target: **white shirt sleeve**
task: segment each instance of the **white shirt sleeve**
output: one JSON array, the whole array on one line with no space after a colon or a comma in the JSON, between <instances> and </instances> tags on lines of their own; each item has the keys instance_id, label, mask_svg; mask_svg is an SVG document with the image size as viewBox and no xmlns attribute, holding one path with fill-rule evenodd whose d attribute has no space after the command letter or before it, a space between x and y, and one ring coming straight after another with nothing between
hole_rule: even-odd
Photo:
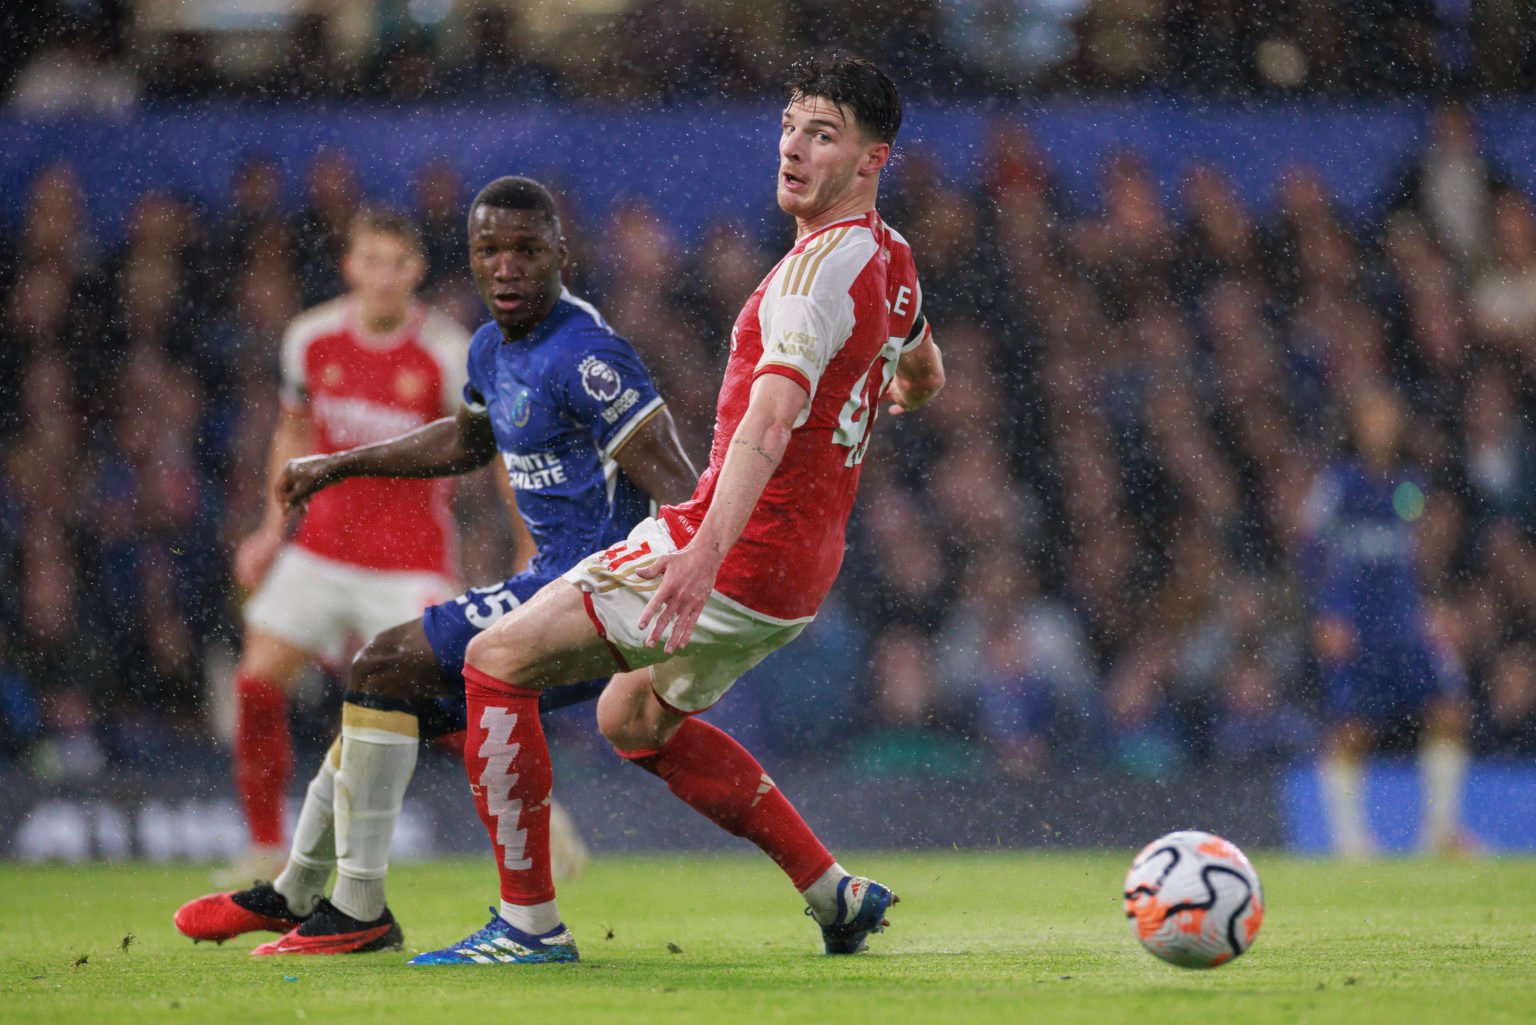
<instances>
[{"instance_id":1,"label":"white shirt sleeve","mask_svg":"<svg viewBox=\"0 0 1536 1025\"><path fill-rule=\"evenodd\" d=\"M279 394L283 405L295 409L307 409L309 392L305 366L305 357L309 341L313 336L312 332L306 330L296 321L288 326L284 333L280 351L280 375Z\"/></svg>"},{"instance_id":2,"label":"white shirt sleeve","mask_svg":"<svg viewBox=\"0 0 1536 1025\"><path fill-rule=\"evenodd\" d=\"M466 405L464 391L468 376L467 364L470 335L459 323L439 311L433 310L428 312L423 324L422 339L439 366L442 383L441 408L444 415L454 415L461 406Z\"/></svg>"},{"instance_id":3,"label":"white shirt sleeve","mask_svg":"<svg viewBox=\"0 0 1536 1025\"><path fill-rule=\"evenodd\" d=\"M856 313L851 288L876 251L874 239L866 229L832 229L825 251L813 245L785 262L768 283L758 311L763 350L755 373L777 372L801 381L813 398L821 375L854 332Z\"/></svg>"},{"instance_id":4,"label":"white shirt sleeve","mask_svg":"<svg viewBox=\"0 0 1536 1025\"><path fill-rule=\"evenodd\" d=\"M853 301L846 291L839 296L811 294L774 297L774 301L763 303L762 325L763 352L755 372L783 372L804 384L812 398L827 366L849 337L853 326Z\"/></svg>"}]
</instances>

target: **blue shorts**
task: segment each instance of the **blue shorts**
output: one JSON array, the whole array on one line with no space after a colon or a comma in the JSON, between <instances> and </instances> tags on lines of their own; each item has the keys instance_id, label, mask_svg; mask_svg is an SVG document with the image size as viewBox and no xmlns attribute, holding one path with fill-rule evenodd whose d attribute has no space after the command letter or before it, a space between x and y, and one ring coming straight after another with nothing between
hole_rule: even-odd
<instances>
[{"instance_id":1,"label":"blue shorts","mask_svg":"<svg viewBox=\"0 0 1536 1025\"><path fill-rule=\"evenodd\" d=\"M1367 651L1344 665L1324 670L1327 713L1333 721L1359 721L1376 728L1384 728L1399 720L1419 715L1433 699L1453 697L1464 690L1465 682L1460 673L1434 650L1427 640L1417 638L1410 640L1400 640L1389 648L1385 645L1365 645Z\"/></svg>"},{"instance_id":2,"label":"blue shorts","mask_svg":"<svg viewBox=\"0 0 1536 1025\"><path fill-rule=\"evenodd\" d=\"M427 740L465 729L466 717L462 670L468 645L473 637L528 600L545 585L561 578L524 573L492 585L474 588L447 602L428 607L422 617L423 629L445 680L457 686L455 697L427 700L418 711L422 739ZM540 696L541 713L596 699L608 682L606 678L546 689Z\"/></svg>"}]
</instances>

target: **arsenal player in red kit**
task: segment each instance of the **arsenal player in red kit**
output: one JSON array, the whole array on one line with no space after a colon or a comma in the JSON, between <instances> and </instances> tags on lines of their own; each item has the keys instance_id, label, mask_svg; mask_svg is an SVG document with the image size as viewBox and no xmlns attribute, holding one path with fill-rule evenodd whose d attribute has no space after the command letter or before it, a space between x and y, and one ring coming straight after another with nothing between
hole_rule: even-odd
<instances>
[{"instance_id":1,"label":"arsenal player in red kit","mask_svg":"<svg viewBox=\"0 0 1536 1025\"><path fill-rule=\"evenodd\" d=\"M909 245L875 211L878 184L900 126L901 100L889 77L866 59L840 58L799 66L785 87L777 196L781 208L796 219L798 241L751 296L733 328L709 465L690 500L641 522L624 542L592 555L471 641L464 670L469 728L464 752L472 795L496 853L502 905L485 927L454 945L421 955L412 964L514 964L577 960L576 945L557 910L549 866L550 760L538 713L540 690L617 671L598 703L598 725L623 758L660 777L677 796L723 828L753 841L784 870L820 926L827 954L856 953L882 928L896 897L887 886L844 871L755 759L728 735L693 716L716 702L739 676L798 634L813 617L838 573L861 465L880 403L899 413L921 407L944 385L943 362L922 312L922 295Z\"/></svg>"},{"instance_id":2,"label":"arsenal player in red kit","mask_svg":"<svg viewBox=\"0 0 1536 1025\"><path fill-rule=\"evenodd\" d=\"M263 523L238 547L235 570L238 582L253 594L246 606L243 654L235 675L237 710L235 769L237 790L249 829L251 852L236 868L239 881L272 877L286 857L283 807L292 769L287 694L302 671L315 659L338 663L348 647L457 594L455 532L449 504L452 484L445 480L355 479L315 496L291 540L285 537L288 515L269 485ZM469 335L457 322L413 299L426 267L415 224L392 211L362 211L351 225L342 271L350 292L301 314L289 326L281 345L281 407L270 450L269 473L274 483L288 460L313 453L329 453L394 436L452 414L460 403Z\"/></svg>"}]
</instances>

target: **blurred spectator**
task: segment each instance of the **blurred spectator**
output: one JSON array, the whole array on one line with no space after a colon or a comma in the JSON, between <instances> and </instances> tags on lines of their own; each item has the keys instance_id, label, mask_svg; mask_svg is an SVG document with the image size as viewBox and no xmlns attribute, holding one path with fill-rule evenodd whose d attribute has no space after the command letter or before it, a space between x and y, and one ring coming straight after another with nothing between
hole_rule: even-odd
<instances>
[{"instance_id":1,"label":"blurred spectator","mask_svg":"<svg viewBox=\"0 0 1536 1025\"><path fill-rule=\"evenodd\" d=\"M1501 364L1491 362L1479 368L1468 383L1465 407L1465 451L1462 456L1479 521L1508 518L1520 524L1528 536L1536 536L1536 441L1521 408L1517 377Z\"/></svg>"},{"instance_id":2,"label":"blurred spectator","mask_svg":"<svg viewBox=\"0 0 1536 1025\"><path fill-rule=\"evenodd\" d=\"M1185 219L1179 230L1179 278L1177 294L1198 302L1215 281L1244 277L1257 267L1258 257L1256 228L1230 180L1210 165L1199 165L1192 172L1184 188Z\"/></svg>"},{"instance_id":3,"label":"blurred spectator","mask_svg":"<svg viewBox=\"0 0 1536 1025\"><path fill-rule=\"evenodd\" d=\"M929 646L920 631L896 626L873 636L869 651L870 691L864 722L850 756L857 771L886 776L964 776L977 769L971 746L946 728L944 697Z\"/></svg>"},{"instance_id":4,"label":"blurred spectator","mask_svg":"<svg viewBox=\"0 0 1536 1025\"><path fill-rule=\"evenodd\" d=\"M1313 746L1313 730L1302 714L1285 700L1282 683L1270 669L1258 658L1244 658L1230 666L1219 696L1213 733L1212 756L1219 764L1239 771L1284 763L1310 752Z\"/></svg>"},{"instance_id":5,"label":"blurred spectator","mask_svg":"<svg viewBox=\"0 0 1536 1025\"><path fill-rule=\"evenodd\" d=\"M1499 194L1494 201L1490 260L1473 285L1468 297L1473 322L1482 339L1507 350L1529 366L1536 355L1536 213L1529 198L1513 190Z\"/></svg>"},{"instance_id":6,"label":"blurred spectator","mask_svg":"<svg viewBox=\"0 0 1536 1025\"><path fill-rule=\"evenodd\" d=\"M7 762L14 762L36 741L43 735L42 709L37 689L10 657L8 639L4 628L0 626L0 758Z\"/></svg>"},{"instance_id":7,"label":"blurred spectator","mask_svg":"<svg viewBox=\"0 0 1536 1025\"><path fill-rule=\"evenodd\" d=\"M1389 197L1389 210L1408 209L1418 214L1440 244L1464 270L1477 269L1488 255L1490 217L1494 196L1507 187L1507 178L1484 154L1471 109L1464 103L1451 102L1436 106L1430 115L1427 141L1408 166Z\"/></svg>"},{"instance_id":8,"label":"blurred spectator","mask_svg":"<svg viewBox=\"0 0 1536 1025\"><path fill-rule=\"evenodd\" d=\"M988 620L981 647L979 725L980 736L993 750L997 766L1007 776L1018 778L1037 778L1047 774L1053 763L1054 720L1058 714L1059 699L1048 676L1038 668L1039 658L1031 651L1028 626L1016 617L1003 614Z\"/></svg>"},{"instance_id":9,"label":"blurred spectator","mask_svg":"<svg viewBox=\"0 0 1536 1025\"><path fill-rule=\"evenodd\" d=\"M1482 750L1492 753L1529 756L1536 755L1536 651L1530 644L1520 644L1504 650L1491 670L1488 683L1488 716L1480 737Z\"/></svg>"},{"instance_id":10,"label":"blurred spectator","mask_svg":"<svg viewBox=\"0 0 1536 1025\"><path fill-rule=\"evenodd\" d=\"M213 52L213 40L202 31L178 30L157 37L153 51L145 55L143 62L146 96L155 100L190 100L215 97L230 90L230 84L217 70Z\"/></svg>"},{"instance_id":11,"label":"blurred spectator","mask_svg":"<svg viewBox=\"0 0 1536 1025\"><path fill-rule=\"evenodd\" d=\"M118 116L130 112L138 101L140 89L138 81L112 54L105 26L92 22L76 22L64 26L54 44L39 51L22 67L13 84L7 106L10 111L26 117L44 117L71 114Z\"/></svg>"},{"instance_id":12,"label":"blurred spectator","mask_svg":"<svg viewBox=\"0 0 1536 1025\"><path fill-rule=\"evenodd\" d=\"M328 15L319 9L302 12L290 22L281 49L282 58L257 87L257 95L266 99L300 101L352 94L356 86L354 72L338 58L330 39L331 24Z\"/></svg>"},{"instance_id":13,"label":"blurred spectator","mask_svg":"<svg viewBox=\"0 0 1536 1025\"><path fill-rule=\"evenodd\" d=\"M440 92L433 52L433 43L425 27L410 26L397 29L383 36L367 67L363 70L363 90L366 95L392 101L414 101L433 98Z\"/></svg>"},{"instance_id":14,"label":"blurred spectator","mask_svg":"<svg viewBox=\"0 0 1536 1025\"><path fill-rule=\"evenodd\" d=\"M1108 762L1111 767L1144 779L1164 778L1178 772L1190 755L1180 733L1176 714L1167 699L1171 662L1168 647L1156 639L1149 639L1128 652L1114 667L1105 682L1105 720Z\"/></svg>"},{"instance_id":15,"label":"blurred spectator","mask_svg":"<svg viewBox=\"0 0 1536 1025\"><path fill-rule=\"evenodd\" d=\"M979 80L994 88L1018 86L1035 79L1074 56L1078 45L1073 23L1089 8L1088 0L955 0L935 5L943 37L959 59Z\"/></svg>"},{"instance_id":16,"label":"blurred spectator","mask_svg":"<svg viewBox=\"0 0 1536 1025\"><path fill-rule=\"evenodd\" d=\"M306 205L299 215L296 229L302 306L314 305L345 290L340 275L340 259L347 235L347 228L362 202L356 171L349 157L338 151L322 150L315 157L308 171Z\"/></svg>"},{"instance_id":17,"label":"blurred spectator","mask_svg":"<svg viewBox=\"0 0 1536 1025\"><path fill-rule=\"evenodd\" d=\"M416 173L413 185L417 220L421 227L423 248L427 261L427 273L421 292L430 304L432 296L440 292L446 295L452 289L469 289L464 238L464 211L469 198L462 175L446 160L433 160L422 165Z\"/></svg>"},{"instance_id":18,"label":"blurred spectator","mask_svg":"<svg viewBox=\"0 0 1536 1025\"><path fill-rule=\"evenodd\" d=\"M469 52L446 71L443 78L444 94L492 97L520 101L551 98L556 92L556 78L552 72L526 54L518 21L517 8L494 2L482 2L473 8L468 18Z\"/></svg>"}]
</instances>

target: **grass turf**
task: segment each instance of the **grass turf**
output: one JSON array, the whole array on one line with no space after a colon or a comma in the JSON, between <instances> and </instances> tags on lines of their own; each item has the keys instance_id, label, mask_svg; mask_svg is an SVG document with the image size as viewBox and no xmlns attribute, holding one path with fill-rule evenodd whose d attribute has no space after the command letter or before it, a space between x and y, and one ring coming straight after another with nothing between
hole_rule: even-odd
<instances>
[{"instance_id":1,"label":"grass turf","mask_svg":"<svg viewBox=\"0 0 1536 1025\"><path fill-rule=\"evenodd\" d=\"M250 958L247 951L268 934L197 947L175 932L169 921L179 903L208 890L205 866L0 867L0 1020L7 1023L312 1021L383 1023L517 1021L648 1023L905 1022L1182 1022L1206 1018L1245 1022L1532 1022L1536 1017L1536 863L1524 859L1440 863L1405 859L1357 866L1260 853L1254 859L1266 888L1266 921L1252 952L1210 973L1183 971L1155 961L1133 941L1121 914L1118 894L1128 853L890 854L848 858L846 862L893 885L904 896L890 929L864 956L832 959L819 956L819 935L771 864L757 856L599 859L560 899L584 957L578 965L498 968L408 968L398 953L328 958ZM397 865L391 880L391 904L406 931L406 953L448 944L485 923L495 877L485 862Z\"/></svg>"}]
</instances>

